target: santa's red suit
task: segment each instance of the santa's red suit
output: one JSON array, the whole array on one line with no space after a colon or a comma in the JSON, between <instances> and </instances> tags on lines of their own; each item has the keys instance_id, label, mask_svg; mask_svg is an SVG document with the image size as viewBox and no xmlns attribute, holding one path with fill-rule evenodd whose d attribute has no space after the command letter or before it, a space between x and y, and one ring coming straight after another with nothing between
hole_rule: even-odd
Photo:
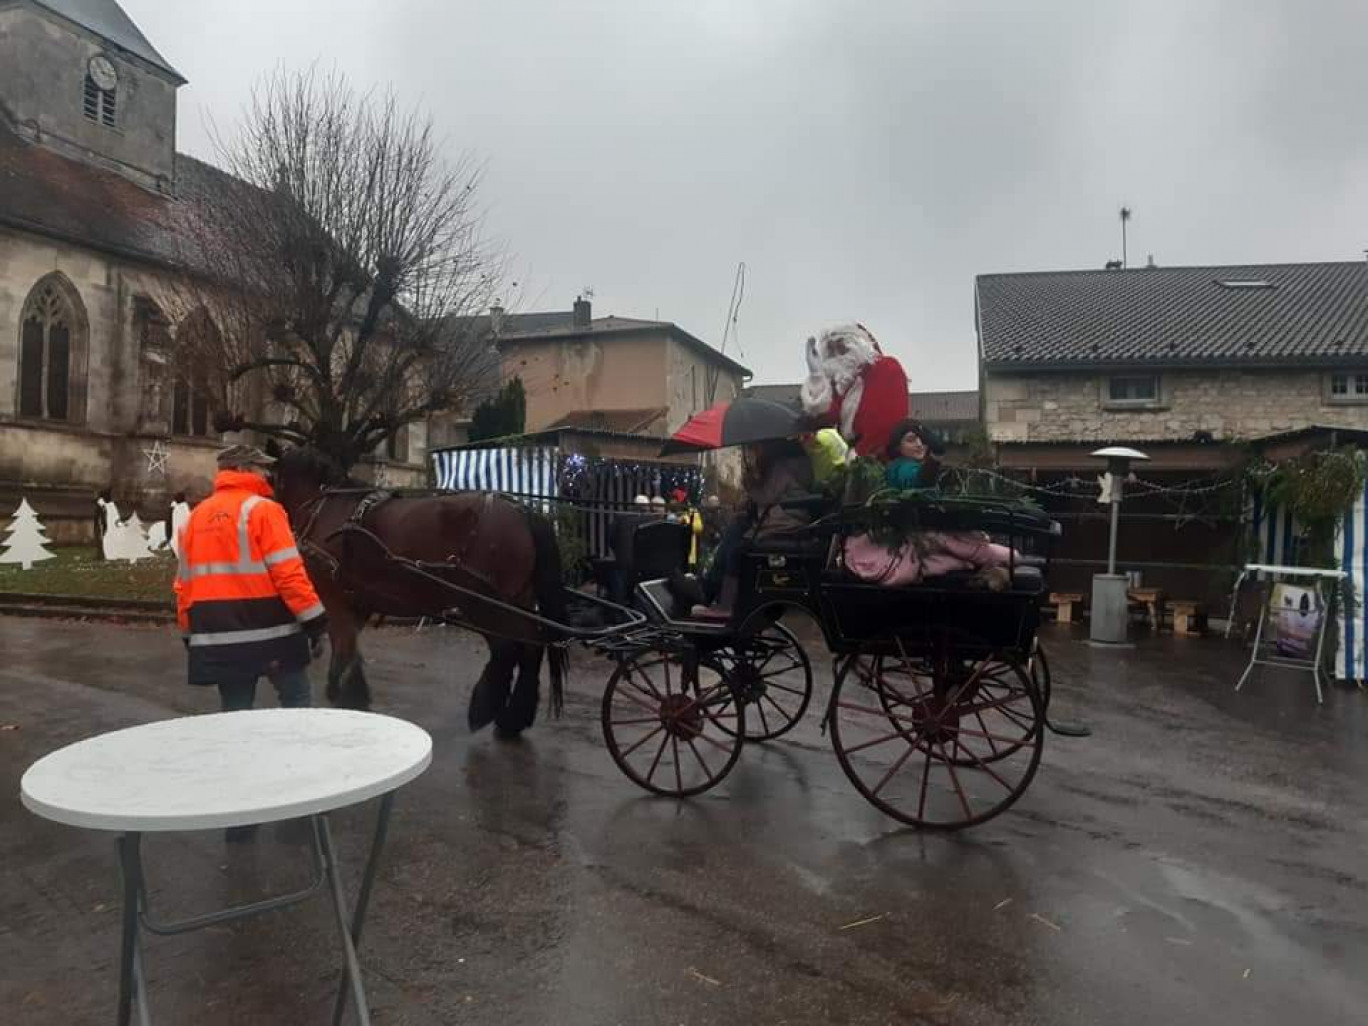
<instances>
[{"instance_id":1,"label":"santa's red suit","mask_svg":"<svg viewBox=\"0 0 1368 1026\"><path fill-rule=\"evenodd\" d=\"M882 353L871 333L861 325L855 324L830 329L817 338L808 340L809 376L802 389L803 406L806 413L838 428L857 455L884 458L891 431L897 423L909 416L909 394L906 374L897 360Z\"/></svg>"}]
</instances>

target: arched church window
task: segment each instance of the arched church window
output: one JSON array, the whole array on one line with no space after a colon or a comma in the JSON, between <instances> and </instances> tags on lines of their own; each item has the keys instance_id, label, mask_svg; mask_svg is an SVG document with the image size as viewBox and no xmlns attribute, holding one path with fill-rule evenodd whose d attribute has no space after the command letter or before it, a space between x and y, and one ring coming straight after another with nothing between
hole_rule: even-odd
<instances>
[{"instance_id":1,"label":"arched church window","mask_svg":"<svg viewBox=\"0 0 1368 1026\"><path fill-rule=\"evenodd\" d=\"M142 429L163 434L167 429L168 374L172 348L169 321L156 302L145 296L135 296L133 302L135 335L139 346L140 397L141 401L140 422Z\"/></svg>"},{"instance_id":2,"label":"arched church window","mask_svg":"<svg viewBox=\"0 0 1368 1026\"><path fill-rule=\"evenodd\" d=\"M29 294L21 315L21 324L18 410L21 416L77 422L84 420L85 383L84 378L87 324L79 298L69 281L61 274L51 274L40 280Z\"/></svg>"},{"instance_id":3,"label":"arched church window","mask_svg":"<svg viewBox=\"0 0 1368 1026\"><path fill-rule=\"evenodd\" d=\"M212 418L213 408L209 378L205 369L207 357L222 348L220 332L207 312L202 308L188 316L177 331L178 362L180 369L173 386L171 428L173 434L208 438L212 433Z\"/></svg>"}]
</instances>

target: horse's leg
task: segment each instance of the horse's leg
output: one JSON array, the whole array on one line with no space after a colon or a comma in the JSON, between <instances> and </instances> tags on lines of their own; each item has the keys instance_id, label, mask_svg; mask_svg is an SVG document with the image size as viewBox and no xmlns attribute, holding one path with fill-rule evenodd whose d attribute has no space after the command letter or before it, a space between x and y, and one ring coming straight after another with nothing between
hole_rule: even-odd
<instances>
[{"instance_id":1,"label":"horse's leg","mask_svg":"<svg viewBox=\"0 0 1368 1026\"><path fill-rule=\"evenodd\" d=\"M506 707L496 716L495 722L498 729L507 734L517 734L534 724L537 712L540 694L540 675L544 650L541 645L520 642L517 646L518 677Z\"/></svg>"},{"instance_id":2,"label":"horse's leg","mask_svg":"<svg viewBox=\"0 0 1368 1026\"><path fill-rule=\"evenodd\" d=\"M496 719L508 703L509 693L518 658L518 643L509 640L487 637L490 658L472 692L468 713L468 724L472 732L480 730Z\"/></svg>"},{"instance_id":3,"label":"horse's leg","mask_svg":"<svg viewBox=\"0 0 1368 1026\"><path fill-rule=\"evenodd\" d=\"M364 624L364 616L343 602L326 603L329 610L329 632L331 653L326 694L330 703L336 706L364 710L370 708L370 693L359 648L359 634Z\"/></svg>"}]
</instances>

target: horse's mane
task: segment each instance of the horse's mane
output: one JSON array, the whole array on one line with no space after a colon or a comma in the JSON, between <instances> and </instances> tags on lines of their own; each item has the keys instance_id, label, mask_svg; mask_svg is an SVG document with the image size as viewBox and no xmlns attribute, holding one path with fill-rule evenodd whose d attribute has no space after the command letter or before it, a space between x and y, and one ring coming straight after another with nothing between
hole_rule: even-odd
<instances>
[{"instance_id":1,"label":"horse's mane","mask_svg":"<svg viewBox=\"0 0 1368 1026\"><path fill-rule=\"evenodd\" d=\"M365 483L342 470L336 460L320 450L312 447L298 447L287 450L280 456L278 466L281 471L297 473L318 481L323 488L366 488Z\"/></svg>"}]
</instances>

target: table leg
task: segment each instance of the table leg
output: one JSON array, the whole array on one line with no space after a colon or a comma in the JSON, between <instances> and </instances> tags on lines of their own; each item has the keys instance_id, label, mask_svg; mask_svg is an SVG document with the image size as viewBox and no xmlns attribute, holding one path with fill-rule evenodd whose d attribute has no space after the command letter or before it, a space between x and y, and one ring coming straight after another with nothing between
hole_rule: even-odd
<instances>
[{"instance_id":1,"label":"table leg","mask_svg":"<svg viewBox=\"0 0 1368 1026\"><path fill-rule=\"evenodd\" d=\"M1323 696L1321 679L1322 671L1323 646L1328 617L1330 611L1325 598L1322 578L1317 578L1315 586L1319 616L1319 620L1314 658L1313 677L1315 684L1318 704L1323 704Z\"/></svg>"},{"instance_id":2,"label":"table leg","mask_svg":"<svg viewBox=\"0 0 1368 1026\"><path fill-rule=\"evenodd\" d=\"M1256 665L1258 661L1265 621L1271 613L1269 606L1271 602L1271 596L1268 605L1261 605L1250 661L1236 686L1234 691L1239 692ZM1270 597L1272 592L1270 588Z\"/></svg>"},{"instance_id":3,"label":"table leg","mask_svg":"<svg viewBox=\"0 0 1368 1026\"><path fill-rule=\"evenodd\" d=\"M1242 571L1238 577L1233 591L1227 623L1225 636L1228 640L1234 625L1235 615L1237 609L1239 592L1247 576L1248 571Z\"/></svg>"},{"instance_id":4,"label":"table leg","mask_svg":"<svg viewBox=\"0 0 1368 1026\"><path fill-rule=\"evenodd\" d=\"M322 850L345 959L343 985L344 989L349 984L357 1006L357 1019L360 1026L370 1026L369 1010L351 929L347 919L346 901L340 874L340 869L332 839L328 820L326 814L313 817L314 828Z\"/></svg>"},{"instance_id":5,"label":"table leg","mask_svg":"<svg viewBox=\"0 0 1368 1026\"><path fill-rule=\"evenodd\" d=\"M380 803L376 828L353 915L351 930L351 938L354 947L359 947L365 917L381 852L387 838L388 827L394 796L392 792L383 796ZM340 1026L346 1005L347 982L344 978L340 985L334 1008L333 1021L334 1026Z\"/></svg>"},{"instance_id":6,"label":"table leg","mask_svg":"<svg viewBox=\"0 0 1368 1026\"><path fill-rule=\"evenodd\" d=\"M149 1026L150 1020L140 954L139 918L143 897L143 887L140 854L141 833L120 834L117 843L123 886L119 1003L117 1017L118 1026L129 1026L132 1008L136 1001L140 1026Z\"/></svg>"}]
</instances>

